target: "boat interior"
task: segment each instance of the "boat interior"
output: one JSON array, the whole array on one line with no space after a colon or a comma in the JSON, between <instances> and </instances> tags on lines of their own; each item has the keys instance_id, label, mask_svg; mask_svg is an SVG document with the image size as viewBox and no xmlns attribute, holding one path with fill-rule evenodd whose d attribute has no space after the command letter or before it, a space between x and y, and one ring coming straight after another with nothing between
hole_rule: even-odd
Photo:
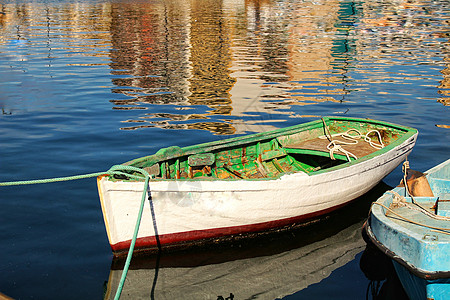
<instances>
[{"instance_id":1,"label":"boat interior","mask_svg":"<svg viewBox=\"0 0 450 300\"><path fill-rule=\"evenodd\" d=\"M450 173L450 167L444 166L435 170L429 174L425 174L421 172L409 169L407 171L406 176L407 190L403 184L405 196L403 196L404 202L403 202L401 197L397 198L393 192L393 200L389 208L402 212L401 213L410 217L419 218L426 221L428 216L420 214L425 210L435 215L446 217L442 220L448 221L450 217L450 181L448 180Z\"/></svg>"},{"instance_id":2,"label":"boat interior","mask_svg":"<svg viewBox=\"0 0 450 300\"><path fill-rule=\"evenodd\" d=\"M259 135L239 140L231 139L227 142L206 144L184 148L175 146L162 149L155 154L138 161L132 161L131 165L142 168L148 172L153 179L169 180L186 179L206 180L229 179L254 179L275 178L287 173L303 172L308 174L352 161L371 154L396 140L403 133L400 129L377 125L347 124L334 122L324 127L320 122L316 127L301 131L289 132L285 134Z\"/></svg>"}]
</instances>

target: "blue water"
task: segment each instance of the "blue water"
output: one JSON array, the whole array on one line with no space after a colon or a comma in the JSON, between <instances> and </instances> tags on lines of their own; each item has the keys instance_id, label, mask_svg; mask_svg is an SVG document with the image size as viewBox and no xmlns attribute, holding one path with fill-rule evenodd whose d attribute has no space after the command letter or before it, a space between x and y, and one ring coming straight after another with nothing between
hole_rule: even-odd
<instances>
[{"instance_id":1,"label":"blue water","mask_svg":"<svg viewBox=\"0 0 450 300\"><path fill-rule=\"evenodd\" d=\"M385 120L419 129L419 139L409 159L412 168L423 171L447 159L450 146L450 41L450 3L445 0L412 2L403 1L299 1L295 0L249 1L178 1L66 1L38 0L34 1L3 1L0 9L0 182L57 177L105 171L113 165L156 152L159 148L174 145L183 146L278 128L312 120L325 115L343 115ZM1 187L0 192L0 292L17 299L98 299L103 297L104 282L108 280L112 259L98 198L95 178L76 181L15 187ZM328 298L331 294L343 299L364 297L368 281L359 270L359 254L326 278L304 290L289 292L291 299ZM399 168L384 180L390 186L397 185L401 175ZM216 295L205 295L205 299L218 299Z\"/></svg>"}]
</instances>

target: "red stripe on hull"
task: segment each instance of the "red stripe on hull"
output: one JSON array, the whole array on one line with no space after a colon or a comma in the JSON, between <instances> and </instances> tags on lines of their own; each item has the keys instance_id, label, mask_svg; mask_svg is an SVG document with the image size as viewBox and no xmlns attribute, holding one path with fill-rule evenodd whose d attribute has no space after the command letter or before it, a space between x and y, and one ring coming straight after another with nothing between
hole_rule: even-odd
<instances>
[{"instance_id":1,"label":"red stripe on hull","mask_svg":"<svg viewBox=\"0 0 450 300\"><path fill-rule=\"evenodd\" d=\"M159 235L158 237L161 248L173 246L180 244L185 245L194 244L203 240L233 236L234 235L261 232L268 231L274 229L280 228L297 223L304 223L320 216L327 214L348 204L349 202L324 210L300 216L260 223L247 225L228 227L199 230L190 231L178 233ZM150 237L137 238L135 245L135 251L155 250L158 249L158 242L155 236L148 236ZM131 240L128 240L111 245L113 252L120 253L128 250L131 244Z\"/></svg>"}]
</instances>

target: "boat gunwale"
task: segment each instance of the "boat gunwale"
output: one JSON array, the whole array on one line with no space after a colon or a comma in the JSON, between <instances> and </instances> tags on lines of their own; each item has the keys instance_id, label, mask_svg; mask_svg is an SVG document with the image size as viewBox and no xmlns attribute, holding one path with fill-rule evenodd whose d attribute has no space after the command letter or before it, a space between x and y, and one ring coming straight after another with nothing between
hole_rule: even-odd
<instances>
[{"instance_id":1,"label":"boat gunwale","mask_svg":"<svg viewBox=\"0 0 450 300\"><path fill-rule=\"evenodd\" d=\"M166 161L172 159L183 156L209 152L223 148L231 148L237 145L243 146L243 145L276 138L282 135L288 135L302 132L302 129L312 129L323 128L323 121L321 119L284 128L280 128L275 130L221 140L192 145L176 149L182 151L178 155L163 157L158 152L165 148L160 149L154 154L142 157L123 163L123 165L133 165L142 163L146 161L150 162L150 166L162 161ZM370 119L345 117L323 117L324 122L341 121L347 121L353 123L367 123L399 130L404 132L402 136L381 149L376 150L372 153L354 160L347 162L325 169L318 170L311 173L304 173L309 176L313 176L338 170L350 167L372 159L388 152L401 145L411 138L418 134L418 130L414 128L383 121ZM188 182L197 181L229 181L233 182L238 181L263 181L280 179L282 176L302 172L292 171L279 174L275 176L267 178L227 178L223 179L217 178L184 178L180 179L152 178L151 181L184 181ZM412 143L416 142L413 139Z\"/></svg>"}]
</instances>

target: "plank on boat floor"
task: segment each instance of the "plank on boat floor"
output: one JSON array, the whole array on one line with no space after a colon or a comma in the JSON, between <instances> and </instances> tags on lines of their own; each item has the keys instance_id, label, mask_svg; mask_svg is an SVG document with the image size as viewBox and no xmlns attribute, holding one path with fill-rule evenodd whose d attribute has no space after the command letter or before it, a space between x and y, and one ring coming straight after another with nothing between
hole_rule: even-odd
<instances>
[{"instance_id":1,"label":"plank on boat floor","mask_svg":"<svg viewBox=\"0 0 450 300\"><path fill-rule=\"evenodd\" d=\"M294 144L284 145L284 148L287 148L303 150L311 150L325 152L329 152L327 147L330 142L328 139L315 138L315 139L308 140L298 143ZM351 152L359 158L370 154L376 151L377 149L373 147L367 142L363 140L358 140L358 143L354 144L343 144L338 141L345 141L344 139L340 138L333 139L338 143L335 144L341 145L341 147L347 151Z\"/></svg>"}]
</instances>

